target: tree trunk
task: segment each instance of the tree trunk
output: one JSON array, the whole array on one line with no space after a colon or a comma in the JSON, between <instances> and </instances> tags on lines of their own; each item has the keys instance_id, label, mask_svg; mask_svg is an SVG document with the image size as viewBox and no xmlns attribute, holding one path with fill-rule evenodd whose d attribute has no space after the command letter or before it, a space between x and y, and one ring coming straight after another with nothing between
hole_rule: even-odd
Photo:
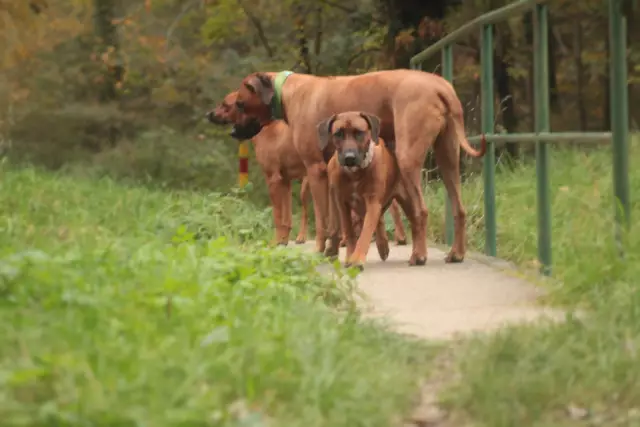
<instances>
[{"instance_id":1,"label":"tree trunk","mask_svg":"<svg viewBox=\"0 0 640 427\"><path fill-rule=\"evenodd\" d=\"M315 73L319 74L321 70L321 65L318 59L320 56L322 50L323 32L323 9L321 5L318 5L315 12L316 20L316 27L314 45L315 69Z\"/></svg>"},{"instance_id":2,"label":"tree trunk","mask_svg":"<svg viewBox=\"0 0 640 427\"><path fill-rule=\"evenodd\" d=\"M549 73L548 83L550 92L549 97L550 105L552 109L557 110L559 106L558 103L557 84L556 71L556 43L552 31L552 20L550 15L548 21L548 63ZM534 52L533 36L534 26L533 12L529 12L524 15L523 24L525 28L525 35L526 41L532 48L532 56ZM531 77L532 82L534 81L532 72ZM533 64L531 69L533 72ZM532 106L533 104L533 96L532 98Z\"/></svg>"},{"instance_id":3,"label":"tree trunk","mask_svg":"<svg viewBox=\"0 0 640 427\"><path fill-rule=\"evenodd\" d=\"M117 63L118 45L117 31L113 22L116 17L116 0L94 0L94 31L97 38L97 48L100 55L108 55L105 61L105 71L103 75L103 81L98 94L100 102L107 102L115 100L117 96L116 86L122 77L123 71L122 67Z\"/></svg>"},{"instance_id":4,"label":"tree trunk","mask_svg":"<svg viewBox=\"0 0 640 427\"><path fill-rule=\"evenodd\" d=\"M583 37L582 30L582 22L577 18L574 25L574 64L576 71L577 101L579 120L579 127L580 131L587 131L587 114L584 96L584 72L581 54L582 54Z\"/></svg>"},{"instance_id":5,"label":"tree trunk","mask_svg":"<svg viewBox=\"0 0 640 427\"><path fill-rule=\"evenodd\" d=\"M387 0L382 3L384 15L388 17L388 21L387 32L384 39L384 50L385 52L384 57L388 59L388 63L383 65L391 69L397 68L396 61L396 57L395 40L397 35L401 28L401 24L396 7L395 0Z\"/></svg>"},{"instance_id":6,"label":"tree trunk","mask_svg":"<svg viewBox=\"0 0 640 427\"><path fill-rule=\"evenodd\" d=\"M557 86L557 77L556 73L557 65L556 55L557 47L557 42L552 32L553 22L551 14L549 12L548 23L548 56L549 54L548 62L549 78L548 83L550 92L549 95L549 101L551 109L555 111L559 111L559 100Z\"/></svg>"},{"instance_id":7,"label":"tree trunk","mask_svg":"<svg viewBox=\"0 0 640 427\"><path fill-rule=\"evenodd\" d=\"M504 57L511 48L511 36L506 28L502 34L502 54L494 53L493 59L495 68L494 73L494 80L499 99L503 125L508 133L513 133L517 131L518 121L515 109L515 106L508 69L509 64L505 61ZM519 147L517 143L506 143L505 150L512 160L517 159L519 152Z\"/></svg>"},{"instance_id":8,"label":"tree trunk","mask_svg":"<svg viewBox=\"0 0 640 427\"><path fill-rule=\"evenodd\" d=\"M298 5L296 9L296 36L298 40L298 62L306 74L311 74L313 73L310 56L309 54L308 41L306 34L307 15L307 11L302 5Z\"/></svg>"},{"instance_id":9,"label":"tree trunk","mask_svg":"<svg viewBox=\"0 0 640 427\"><path fill-rule=\"evenodd\" d=\"M608 131L611 130L611 122L610 111L611 107L610 100L610 75L609 71L610 51L610 42L607 36L605 43L606 51L606 60L604 64L604 72L601 78L602 85L604 86L603 109L603 122L602 126L604 131Z\"/></svg>"}]
</instances>

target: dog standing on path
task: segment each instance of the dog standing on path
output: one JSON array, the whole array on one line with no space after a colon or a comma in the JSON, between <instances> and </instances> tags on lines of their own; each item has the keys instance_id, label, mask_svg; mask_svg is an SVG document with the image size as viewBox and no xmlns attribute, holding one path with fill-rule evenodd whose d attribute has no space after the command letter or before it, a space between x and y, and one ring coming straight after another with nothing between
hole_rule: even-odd
<instances>
[{"instance_id":1,"label":"dog standing on path","mask_svg":"<svg viewBox=\"0 0 640 427\"><path fill-rule=\"evenodd\" d=\"M403 246L407 244L407 240L400 212L400 207L395 199L390 206L391 215L394 225L394 240L398 246ZM304 236L306 236L307 225L308 221L308 211L307 206L309 195L309 185L308 180L305 176L301 183L300 198L303 208L301 216L301 230L304 230ZM356 236L359 236L363 225L363 216L359 215L354 205L356 201L352 201L351 210L351 223ZM340 247L346 247L346 236L343 228L341 228L342 239L340 243ZM299 241L301 233L295 243L303 243L305 240ZM381 225L384 227L384 223Z\"/></svg>"},{"instance_id":2,"label":"dog standing on path","mask_svg":"<svg viewBox=\"0 0 640 427\"><path fill-rule=\"evenodd\" d=\"M263 127L258 134L250 138L254 146L257 160L261 168L268 186L276 232L275 243L286 245L289 239L292 221L291 198L291 180L302 179L299 197L302 206L299 232L295 240L298 245L306 241L308 222L308 210L309 186L304 165L293 145L291 132L287 124L279 120L274 120ZM230 92L214 109L207 113L206 117L211 123L219 125L227 125L236 122L238 113L236 106L237 92ZM395 238L399 245L406 244L406 238L398 206L394 204L391 209L395 228ZM357 234L359 234L363 219L354 213L352 217ZM237 137L244 137L241 131L233 135ZM346 239L343 234L341 246L345 245Z\"/></svg>"},{"instance_id":3,"label":"dog standing on path","mask_svg":"<svg viewBox=\"0 0 640 427\"><path fill-rule=\"evenodd\" d=\"M251 139L254 146L257 160L260 165L266 181L272 206L272 211L275 228L275 243L283 245L288 244L292 221L292 208L291 201L292 191L291 184L292 180L301 179L300 199L302 206L300 229L295 242L299 244L306 242L308 217L307 208L309 194L308 185L304 180L306 173L303 163L293 145L290 129L285 122L274 120L264 126L258 134L251 137L244 138L241 131L238 135L243 139ZM211 123L219 125L226 125L234 123L237 114L236 103L237 93L233 92L226 95L222 102L207 114L207 118Z\"/></svg>"},{"instance_id":4,"label":"dog standing on path","mask_svg":"<svg viewBox=\"0 0 640 427\"><path fill-rule=\"evenodd\" d=\"M393 152L379 136L380 122L379 117L362 112L346 112L331 116L317 125L319 146L322 151L329 144L333 144L337 150L328 165L330 192L336 201L340 217L340 224L346 238L347 251L345 265L362 267L365 262L371 239L375 230L376 244L381 260L386 260L390 251L383 223L379 220L394 200L398 201L411 224L412 237L415 239L417 232L418 213L414 211L406 190L399 177L399 172ZM350 219L350 207L353 207L364 220L360 236L356 237Z\"/></svg>"},{"instance_id":5,"label":"dog standing on path","mask_svg":"<svg viewBox=\"0 0 640 427\"><path fill-rule=\"evenodd\" d=\"M275 118L284 119L289 125L293 134L293 142L306 168L313 199L316 222L316 251L324 251L326 255L337 255L339 243L339 229L336 210L329 194L327 167L322 153L318 150L316 124L334 114L349 111L362 111L380 118L380 136L386 141L393 141L400 177L407 191L412 211L417 213L410 265L425 265L427 257L426 233L428 212L422 193L421 169L429 149L433 148L436 160L451 203L454 222L454 241L445 262L462 262L466 252L466 213L462 203L459 163L460 147L472 157L482 157L486 150L486 140L478 152L471 147L465 136L462 105L452 85L440 76L423 71L399 69L371 72L359 75L322 77L288 72L272 73L252 73L244 78L239 89L236 103L242 114L235 126L253 137L267 123ZM330 241L329 248L325 244L328 231ZM329 227L324 218L329 218Z\"/></svg>"}]
</instances>

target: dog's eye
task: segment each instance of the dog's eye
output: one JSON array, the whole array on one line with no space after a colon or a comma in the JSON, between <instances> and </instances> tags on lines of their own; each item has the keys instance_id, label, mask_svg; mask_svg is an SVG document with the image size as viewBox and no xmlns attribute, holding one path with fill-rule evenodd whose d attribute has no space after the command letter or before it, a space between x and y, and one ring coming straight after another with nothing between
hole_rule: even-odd
<instances>
[{"instance_id":1,"label":"dog's eye","mask_svg":"<svg viewBox=\"0 0 640 427\"><path fill-rule=\"evenodd\" d=\"M365 132L364 132L360 130L356 130L354 133L354 136L357 142L363 142L365 138Z\"/></svg>"},{"instance_id":2,"label":"dog's eye","mask_svg":"<svg viewBox=\"0 0 640 427\"><path fill-rule=\"evenodd\" d=\"M342 139L344 138L344 130L342 129L338 129L333 135L335 138Z\"/></svg>"},{"instance_id":3,"label":"dog's eye","mask_svg":"<svg viewBox=\"0 0 640 427\"><path fill-rule=\"evenodd\" d=\"M244 103L240 101L238 101L237 103L236 101L236 106L239 111L243 112L245 107Z\"/></svg>"}]
</instances>

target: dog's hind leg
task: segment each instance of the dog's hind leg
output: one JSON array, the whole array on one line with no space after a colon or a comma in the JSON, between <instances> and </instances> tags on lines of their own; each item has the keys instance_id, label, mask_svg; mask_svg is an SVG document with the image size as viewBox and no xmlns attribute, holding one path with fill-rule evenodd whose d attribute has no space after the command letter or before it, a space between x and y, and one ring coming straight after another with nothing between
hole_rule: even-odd
<instances>
[{"instance_id":1,"label":"dog's hind leg","mask_svg":"<svg viewBox=\"0 0 640 427\"><path fill-rule=\"evenodd\" d=\"M286 214L284 207L286 202L285 197L291 197L290 190L287 194L287 187L279 173L275 173L267 177L267 183L272 206L274 224L275 228L275 243L281 245L287 245L290 228L290 219L288 222L288 229L286 218L282 215Z\"/></svg>"},{"instance_id":2,"label":"dog's hind leg","mask_svg":"<svg viewBox=\"0 0 640 427\"><path fill-rule=\"evenodd\" d=\"M419 213L415 209L413 201L410 198L407 192L403 189L396 198L398 204L404 213L408 220L410 225L411 231L413 238L420 233L419 226L420 228L420 222ZM409 265L424 265L422 264L416 263L415 250L415 244L414 249L411 256L409 260Z\"/></svg>"},{"instance_id":3,"label":"dog's hind leg","mask_svg":"<svg viewBox=\"0 0 640 427\"><path fill-rule=\"evenodd\" d=\"M288 243L290 236L292 228L292 185L291 180L287 179L283 179L281 184L282 198L282 215L281 224L283 236L283 240L284 240Z\"/></svg>"},{"instance_id":4,"label":"dog's hind leg","mask_svg":"<svg viewBox=\"0 0 640 427\"><path fill-rule=\"evenodd\" d=\"M425 265L427 257L427 248L426 233L428 222L428 210L422 192L421 166L426 155L426 149L424 156L419 153L412 153L410 148L398 155L398 164L400 172L401 181L407 196L407 202L411 204L411 210L414 214L414 219L411 227L412 231L412 254L410 260L410 265ZM422 149L426 144L414 144L413 147L417 149ZM422 135L422 139L428 136Z\"/></svg>"},{"instance_id":5,"label":"dog's hind leg","mask_svg":"<svg viewBox=\"0 0 640 427\"><path fill-rule=\"evenodd\" d=\"M451 203L453 220L454 220L454 241L451 250L444 260L447 262L463 262L466 250L466 213L462 203L460 171L459 163L460 151L460 146L454 126L461 126L452 119L438 137L434 146L434 150L435 158Z\"/></svg>"},{"instance_id":6,"label":"dog's hind leg","mask_svg":"<svg viewBox=\"0 0 640 427\"><path fill-rule=\"evenodd\" d=\"M417 101L404 106L398 106L399 110L395 120L396 154L402 184L415 214L415 223L412 227L412 243L413 249L409 265L425 265L427 257L427 250L426 233L428 221L428 210L422 192L421 170L428 150L434 142L445 123L444 117L440 111L429 109L425 110L423 105Z\"/></svg>"},{"instance_id":7,"label":"dog's hind leg","mask_svg":"<svg viewBox=\"0 0 640 427\"><path fill-rule=\"evenodd\" d=\"M400 209L396 200L393 201L390 207L392 217L394 224L394 237L396 241L397 245L406 245L406 235L400 212Z\"/></svg>"},{"instance_id":8,"label":"dog's hind leg","mask_svg":"<svg viewBox=\"0 0 640 427\"><path fill-rule=\"evenodd\" d=\"M326 246L327 217L329 212L329 197L330 199L328 180L326 165L322 162L318 162L311 164L306 164L307 172L307 176L312 196L314 210L315 224L315 242L316 252L324 253Z\"/></svg>"},{"instance_id":9,"label":"dog's hind leg","mask_svg":"<svg viewBox=\"0 0 640 427\"><path fill-rule=\"evenodd\" d=\"M299 232L296 238L296 243L301 244L305 243L307 235L308 221L308 214L309 184L306 177L302 179L299 197L301 204L301 212L300 225Z\"/></svg>"}]
</instances>

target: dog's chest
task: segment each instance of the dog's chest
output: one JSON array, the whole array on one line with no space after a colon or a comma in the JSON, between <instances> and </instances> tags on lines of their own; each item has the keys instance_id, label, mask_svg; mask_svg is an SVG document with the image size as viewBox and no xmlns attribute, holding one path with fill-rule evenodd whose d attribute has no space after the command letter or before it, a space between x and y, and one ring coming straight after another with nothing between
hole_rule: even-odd
<instances>
[{"instance_id":1,"label":"dog's chest","mask_svg":"<svg viewBox=\"0 0 640 427\"><path fill-rule=\"evenodd\" d=\"M364 198L362 192L360 181L355 180L348 183L348 199L352 209L359 213L360 215L364 214L365 207Z\"/></svg>"}]
</instances>

